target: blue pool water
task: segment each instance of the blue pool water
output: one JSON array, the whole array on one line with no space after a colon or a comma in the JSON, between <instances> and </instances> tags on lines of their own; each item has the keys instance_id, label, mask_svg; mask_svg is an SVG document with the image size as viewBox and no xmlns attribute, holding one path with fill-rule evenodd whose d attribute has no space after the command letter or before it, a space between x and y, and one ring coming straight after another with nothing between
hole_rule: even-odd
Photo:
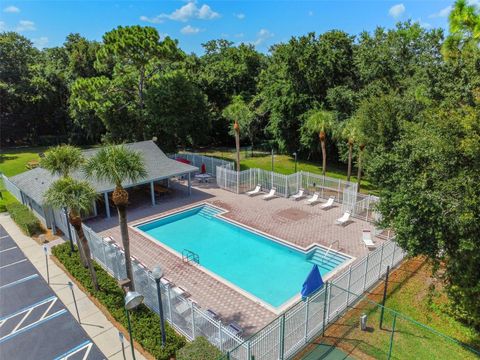
<instances>
[{"instance_id":1,"label":"blue pool water","mask_svg":"<svg viewBox=\"0 0 480 360\"><path fill-rule=\"evenodd\" d=\"M314 263L318 264L323 278L329 272L342 264L350 258L332 250L324 257L327 250L323 248L317 247L312 251L305 253L278 243L273 240L215 216L222 210L207 205L203 205L137 226L142 231L181 254L183 250L187 249L199 255L199 263L204 267L274 307L280 306L300 292L303 284Z\"/></svg>"}]
</instances>

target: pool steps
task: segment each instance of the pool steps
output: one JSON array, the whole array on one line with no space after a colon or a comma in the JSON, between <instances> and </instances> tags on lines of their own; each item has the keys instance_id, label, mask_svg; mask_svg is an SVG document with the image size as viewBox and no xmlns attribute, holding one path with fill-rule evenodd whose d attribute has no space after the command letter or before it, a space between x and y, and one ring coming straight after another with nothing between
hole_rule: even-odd
<instances>
[{"instance_id":1,"label":"pool steps","mask_svg":"<svg viewBox=\"0 0 480 360\"><path fill-rule=\"evenodd\" d=\"M350 259L349 257L341 254L335 251L331 251L326 255L327 249L317 247L311 252L307 256L309 262L323 268L328 270L328 271L332 270L341 264Z\"/></svg>"},{"instance_id":2,"label":"pool steps","mask_svg":"<svg viewBox=\"0 0 480 360\"><path fill-rule=\"evenodd\" d=\"M197 214L207 219L210 219L219 213L223 211L209 206L203 206Z\"/></svg>"}]
</instances>

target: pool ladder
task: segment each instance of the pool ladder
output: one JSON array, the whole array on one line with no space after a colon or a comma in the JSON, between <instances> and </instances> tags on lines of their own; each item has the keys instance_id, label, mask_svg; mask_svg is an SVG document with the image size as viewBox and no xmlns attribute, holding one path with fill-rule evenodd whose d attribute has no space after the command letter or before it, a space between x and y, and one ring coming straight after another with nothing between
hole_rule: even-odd
<instances>
[{"instance_id":1,"label":"pool ladder","mask_svg":"<svg viewBox=\"0 0 480 360\"><path fill-rule=\"evenodd\" d=\"M182 258L183 262L190 264L193 263L200 264L199 259L199 255L187 249L184 249L182 252Z\"/></svg>"},{"instance_id":2,"label":"pool ladder","mask_svg":"<svg viewBox=\"0 0 480 360\"><path fill-rule=\"evenodd\" d=\"M339 240L335 240L335 241L331 243L328 249L324 255L321 260L321 264L323 264L324 263L326 258L330 252L334 244L337 243L338 249L340 245L339 244Z\"/></svg>"}]
</instances>

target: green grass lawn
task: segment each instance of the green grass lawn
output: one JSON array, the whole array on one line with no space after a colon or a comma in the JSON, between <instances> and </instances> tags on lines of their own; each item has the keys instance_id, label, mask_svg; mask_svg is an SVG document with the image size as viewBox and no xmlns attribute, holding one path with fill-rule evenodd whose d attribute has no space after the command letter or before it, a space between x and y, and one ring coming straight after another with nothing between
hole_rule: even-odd
<instances>
[{"instance_id":1,"label":"green grass lawn","mask_svg":"<svg viewBox=\"0 0 480 360\"><path fill-rule=\"evenodd\" d=\"M480 350L480 334L473 329L458 321L447 313L448 298L440 291L429 292L429 286L435 284L439 291L441 287L430 275L430 267L421 259L412 259L403 264L399 269L392 274L389 285L389 294L386 303L386 307L404 315L437 331L472 347ZM393 312L386 311L384 316L383 329L379 328L380 308L376 303L364 300L356 305L350 312L336 322L327 332L328 337L324 339L328 342L336 342L340 348L356 357L362 358L362 353L376 358L387 358L389 351L394 317ZM392 359L477 359L478 355L466 350L462 346L404 318L397 316L393 338ZM368 331L360 331L358 323L360 314L368 314ZM371 292L370 299L379 302L383 291L383 286L381 285Z\"/></svg>"},{"instance_id":2,"label":"green grass lawn","mask_svg":"<svg viewBox=\"0 0 480 360\"><path fill-rule=\"evenodd\" d=\"M0 172L9 177L16 175L27 170L26 164L30 161L35 160L39 161L39 153L45 150L45 147L36 147L34 148L26 148L3 150L0 154ZM3 180L0 180L0 190L1 194L0 203L0 210L4 210L6 204L16 201L16 200L5 188Z\"/></svg>"},{"instance_id":3,"label":"green grass lawn","mask_svg":"<svg viewBox=\"0 0 480 360\"><path fill-rule=\"evenodd\" d=\"M244 170L251 168L258 168L268 170L272 170L272 160L271 155L262 153L254 153L254 156L246 156L245 151L241 151L241 169ZM288 175L295 172L295 162L294 157L289 155L274 154L274 171L279 173ZM327 162L327 170L326 175L330 177L345 180L347 179L347 165L343 164L333 164ZM322 168L320 163L303 160L298 160L297 165L297 171L304 171L316 174L322 174ZM209 150L200 152L202 154L231 161L235 161L236 152L230 151ZM368 193L375 193L375 188L366 180L362 180L361 192ZM357 182L356 176L352 176L351 181Z\"/></svg>"}]
</instances>

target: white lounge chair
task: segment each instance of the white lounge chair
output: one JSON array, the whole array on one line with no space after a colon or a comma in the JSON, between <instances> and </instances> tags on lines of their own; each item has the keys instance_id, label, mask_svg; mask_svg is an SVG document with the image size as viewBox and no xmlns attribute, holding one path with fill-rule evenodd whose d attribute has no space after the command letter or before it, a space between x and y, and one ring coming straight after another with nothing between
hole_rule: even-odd
<instances>
[{"instance_id":1,"label":"white lounge chair","mask_svg":"<svg viewBox=\"0 0 480 360\"><path fill-rule=\"evenodd\" d=\"M315 203L319 202L319 193L317 192L315 192L312 197L306 200L305 203L311 205L315 204Z\"/></svg>"},{"instance_id":2,"label":"white lounge chair","mask_svg":"<svg viewBox=\"0 0 480 360\"><path fill-rule=\"evenodd\" d=\"M255 189L247 192L245 193L249 196L253 196L259 194L261 190L261 186L260 184L256 186Z\"/></svg>"},{"instance_id":3,"label":"white lounge chair","mask_svg":"<svg viewBox=\"0 0 480 360\"><path fill-rule=\"evenodd\" d=\"M343 226L348 223L350 219L350 215L351 215L349 211L346 211L342 216L336 220L336 224L338 225L342 225Z\"/></svg>"},{"instance_id":4,"label":"white lounge chair","mask_svg":"<svg viewBox=\"0 0 480 360\"><path fill-rule=\"evenodd\" d=\"M275 197L276 188L274 187L272 188L271 188L270 192L262 197L264 201L265 200L269 200Z\"/></svg>"},{"instance_id":5,"label":"white lounge chair","mask_svg":"<svg viewBox=\"0 0 480 360\"><path fill-rule=\"evenodd\" d=\"M295 201L296 201L304 197L304 189L299 189L298 193L291 196L290 199L294 200Z\"/></svg>"},{"instance_id":6,"label":"white lounge chair","mask_svg":"<svg viewBox=\"0 0 480 360\"><path fill-rule=\"evenodd\" d=\"M334 198L333 196L329 198L326 203L323 204L319 207L322 209L328 209L332 207L333 207L334 203L335 197Z\"/></svg>"},{"instance_id":7,"label":"white lounge chair","mask_svg":"<svg viewBox=\"0 0 480 360\"><path fill-rule=\"evenodd\" d=\"M372 235L371 230L363 230L362 233L362 240L366 248L370 249L371 248L376 248L376 245L372 238Z\"/></svg>"}]
</instances>

